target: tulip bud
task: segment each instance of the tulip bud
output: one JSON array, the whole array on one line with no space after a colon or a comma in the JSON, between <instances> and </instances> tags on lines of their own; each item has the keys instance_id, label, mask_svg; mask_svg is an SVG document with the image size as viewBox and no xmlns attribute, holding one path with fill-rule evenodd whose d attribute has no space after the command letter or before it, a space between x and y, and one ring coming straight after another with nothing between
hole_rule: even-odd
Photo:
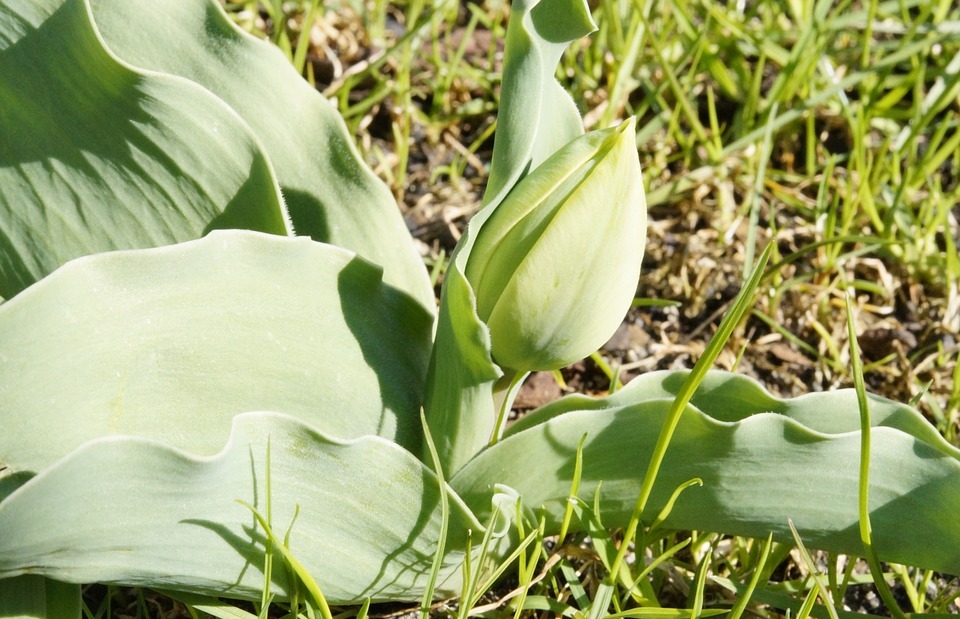
<instances>
[{"instance_id":1,"label":"tulip bud","mask_svg":"<svg viewBox=\"0 0 960 619\"><path fill-rule=\"evenodd\" d=\"M586 134L566 145L519 182L480 227L466 265L466 275L476 294L478 315L489 326L494 360L502 367L522 372L560 368L593 353L613 334L631 305L639 277L646 232L646 207L635 137L634 118L616 127Z\"/></svg>"}]
</instances>

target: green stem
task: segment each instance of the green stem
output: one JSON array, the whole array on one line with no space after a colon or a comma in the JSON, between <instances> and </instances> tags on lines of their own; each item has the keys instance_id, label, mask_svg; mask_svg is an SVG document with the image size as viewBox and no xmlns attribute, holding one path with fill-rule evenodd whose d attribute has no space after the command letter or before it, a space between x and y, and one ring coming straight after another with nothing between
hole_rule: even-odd
<instances>
[{"instance_id":1,"label":"green stem","mask_svg":"<svg viewBox=\"0 0 960 619\"><path fill-rule=\"evenodd\" d=\"M869 484L871 437L871 428L869 408L863 376L863 369L857 342L853 310L849 294L845 296L847 324L851 359L851 365L858 402L861 422L861 439L858 500L859 514L859 529L866 559L872 573L878 593L892 615L898 619L906 619L885 580L877 552L872 543L872 531L869 508Z\"/></svg>"},{"instance_id":2,"label":"green stem","mask_svg":"<svg viewBox=\"0 0 960 619\"><path fill-rule=\"evenodd\" d=\"M489 445L495 445L499 440L503 433L508 414L523 382L530 372L508 372L498 380L494 386L493 394L494 406L498 413L495 425L491 436Z\"/></svg>"}]
</instances>

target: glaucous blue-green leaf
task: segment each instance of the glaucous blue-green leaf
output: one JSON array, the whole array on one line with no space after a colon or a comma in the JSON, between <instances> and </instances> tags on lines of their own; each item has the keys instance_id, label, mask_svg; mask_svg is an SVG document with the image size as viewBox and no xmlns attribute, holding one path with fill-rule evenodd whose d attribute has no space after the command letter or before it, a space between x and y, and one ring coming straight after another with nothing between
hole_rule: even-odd
<instances>
[{"instance_id":1,"label":"glaucous blue-green leaf","mask_svg":"<svg viewBox=\"0 0 960 619\"><path fill-rule=\"evenodd\" d=\"M193 239L214 228L235 227L287 234L280 192L271 167L250 128L226 104L199 86L181 78L136 70L115 59L104 47L83 0L52 1L18 0L0 7L0 173L0 297L10 297L71 258L112 249L158 246Z\"/></svg>"},{"instance_id":2,"label":"glaucous blue-green leaf","mask_svg":"<svg viewBox=\"0 0 960 619\"><path fill-rule=\"evenodd\" d=\"M757 381L747 376L718 371L709 371L690 400L693 405L709 412L711 416L720 421L736 422L751 414L767 412L785 415L818 432L834 434L859 431L860 427L857 398L853 390L810 393L798 398L786 399L777 398L764 389ZM570 410L594 410L627 406L641 399L675 398L688 374L686 371L659 371L643 374L629 383L629 387L604 398L594 398L579 394L566 397L539 408L535 413L522 418L508 430L507 434L515 433ZM901 403L870 394L870 414L872 424L898 428L935 447L946 449L947 453L960 455L958 451L945 442L937 430L912 408Z\"/></svg>"},{"instance_id":3,"label":"glaucous blue-green leaf","mask_svg":"<svg viewBox=\"0 0 960 619\"><path fill-rule=\"evenodd\" d=\"M420 256L416 252L391 192L363 162L338 112L322 95L304 81L278 49L241 31L228 18L215 0L165 0L161 2L132 2L128 0L91 0L95 20L110 50L135 66L185 77L205 87L229 104L253 129L267 151L275 169L296 233L346 248L383 267L385 281L410 292L430 309L435 307L434 294Z\"/></svg>"},{"instance_id":4,"label":"glaucous blue-green leaf","mask_svg":"<svg viewBox=\"0 0 960 619\"><path fill-rule=\"evenodd\" d=\"M431 356L427 378L424 405L424 411L436 444L441 466L445 474L452 474L461 467L490 440L494 428L495 416L493 395L495 382L504 374L491 358L489 331L477 315L474 294L455 258L445 276L437 325L436 341ZM427 446L423 445L422 457L426 462L430 462ZM473 225L472 221L465 234L469 235Z\"/></svg>"},{"instance_id":5,"label":"glaucous blue-green leaf","mask_svg":"<svg viewBox=\"0 0 960 619\"><path fill-rule=\"evenodd\" d=\"M349 441L335 439L289 416L264 412L237 415L226 448L210 457L200 457L147 438L107 437L91 441L31 479L0 503L0 578L36 573L65 582L117 582L237 598L260 599L264 585L265 535L244 502L271 518L271 527L279 538L290 528L289 549L315 579L330 603L418 599L426 584L441 530L440 487L435 475L406 450L383 438L368 436ZM458 592L461 562L470 531L482 537L483 527L455 495L449 494L449 530L438 592L448 596ZM288 572L275 550L271 591L281 596L291 592Z\"/></svg>"},{"instance_id":6,"label":"glaucous blue-green leaf","mask_svg":"<svg viewBox=\"0 0 960 619\"><path fill-rule=\"evenodd\" d=\"M491 167L484 198L485 205L499 202L525 174L531 171L569 141L583 133L583 124L578 110L569 93L559 84L554 75L563 52L571 42L597 29L585 0L518 0L512 4L505 45L501 95L497 124L497 133Z\"/></svg>"},{"instance_id":7,"label":"glaucous blue-green leaf","mask_svg":"<svg viewBox=\"0 0 960 619\"><path fill-rule=\"evenodd\" d=\"M217 453L228 436L232 417L240 411L272 410L296 416L333 436L347 439L373 433L415 447L421 434L419 412L430 344L432 317L417 301L381 281L381 270L345 250L303 238L282 237L243 231L217 231L198 241L152 249L98 254L71 262L0 307L0 420L0 461L13 475L40 471L88 440L110 435L146 436L202 456ZM10 478L0 481L0 498L10 490Z\"/></svg>"},{"instance_id":8,"label":"glaucous blue-green leaf","mask_svg":"<svg viewBox=\"0 0 960 619\"><path fill-rule=\"evenodd\" d=\"M664 524L672 528L715 531L761 538L772 532L778 540L791 540L788 519L794 521L806 545L851 554L863 553L858 527L859 417L855 392L846 390L780 400L766 393L753 381L720 372L710 374L679 421L643 519L652 521L676 487L693 478L703 479L703 486L684 490ZM581 496L590 498L600 486L600 513L607 526L624 526L631 515L652 450L683 374L657 373L637 379L612 397L594 400L581 396L563 399L520 421L500 442L484 451L450 480L465 502L479 510L489 501L492 479L517 489L527 507L544 506L553 527L561 519L572 478L577 445L585 434ZM874 546L882 559L960 574L960 538L954 520L946 516L960 511L960 451L946 443L914 409L871 395L872 447L869 497Z\"/></svg>"}]
</instances>

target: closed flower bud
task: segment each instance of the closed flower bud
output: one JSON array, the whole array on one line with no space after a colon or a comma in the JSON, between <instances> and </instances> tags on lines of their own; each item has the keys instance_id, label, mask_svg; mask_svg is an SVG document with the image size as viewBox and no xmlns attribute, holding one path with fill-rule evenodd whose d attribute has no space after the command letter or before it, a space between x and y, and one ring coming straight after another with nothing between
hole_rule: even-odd
<instances>
[{"instance_id":1,"label":"closed flower bud","mask_svg":"<svg viewBox=\"0 0 960 619\"><path fill-rule=\"evenodd\" d=\"M616 127L586 134L563 147L516 185L480 228L466 265L466 275L476 293L478 315L490 328L493 359L504 368L523 372L561 368L594 352L614 333L630 306L636 290L646 235L646 209L633 118Z\"/></svg>"}]
</instances>

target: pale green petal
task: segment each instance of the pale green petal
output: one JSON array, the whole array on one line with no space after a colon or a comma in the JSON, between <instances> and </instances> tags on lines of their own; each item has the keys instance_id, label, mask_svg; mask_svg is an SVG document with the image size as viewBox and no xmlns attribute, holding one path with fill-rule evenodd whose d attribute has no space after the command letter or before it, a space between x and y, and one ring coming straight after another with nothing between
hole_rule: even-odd
<instances>
[{"instance_id":1,"label":"pale green petal","mask_svg":"<svg viewBox=\"0 0 960 619\"><path fill-rule=\"evenodd\" d=\"M489 218L485 220L471 249L465 272L477 295L478 312L482 319L487 319L516 267L523 259L552 220L569 195L597 165L601 148L608 142L609 132L593 132L571 142L538 167L537 172L524 178L513 190L507 199L490 212Z\"/></svg>"},{"instance_id":2,"label":"pale green petal","mask_svg":"<svg viewBox=\"0 0 960 619\"><path fill-rule=\"evenodd\" d=\"M553 157L523 180L490 217L480 232L477 248L491 229L495 230L501 213L522 204L540 188L561 194L555 207L545 202L546 216L534 211L512 227L485 268L495 272L484 276L478 291L478 306L483 317L484 297L496 295L487 322L491 332L493 358L500 366L525 371L558 369L593 353L612 335L628 310L636 291L646 238L646 208L639 163L634 140L634 124L631 120L616 128L578 138L555 156L565 162L565 153L596 137L595 158L582 175L564 168L555 169ZM570 182L559 180L570 175Z\"/></svg>"}]
</instances>

